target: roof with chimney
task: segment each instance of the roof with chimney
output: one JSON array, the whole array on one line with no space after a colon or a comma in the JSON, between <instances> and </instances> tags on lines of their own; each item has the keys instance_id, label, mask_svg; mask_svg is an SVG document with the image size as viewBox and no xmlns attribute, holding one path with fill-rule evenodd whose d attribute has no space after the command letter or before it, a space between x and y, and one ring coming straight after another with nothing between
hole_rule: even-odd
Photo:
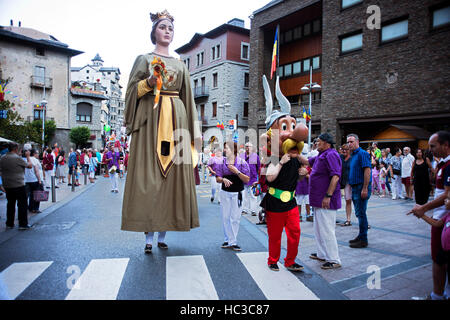
<instances>
[{"instance_id":1,"label":"roof with chimney","mask_svg":"<svg viewBox=\"0 0 450 320\"><path fill-rule=\"evenodd\" d=\"M65 53L71 56L75 56L84 53L78 50L72 49L66 44L60 41L51 35L31 28L11 26L0 26L0 40L9 42L25 44L30 46L41 47L59 52Z\"/></svg>"}]
</instances>

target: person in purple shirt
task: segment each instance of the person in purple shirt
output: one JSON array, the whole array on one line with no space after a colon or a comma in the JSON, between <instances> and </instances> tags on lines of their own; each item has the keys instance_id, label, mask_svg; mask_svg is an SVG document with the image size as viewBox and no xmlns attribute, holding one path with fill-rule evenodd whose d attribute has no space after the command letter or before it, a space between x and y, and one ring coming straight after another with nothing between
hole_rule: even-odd
<instances>
[{"instance_id":1,"label":"person in purple shirt","mask_svg":"<svg viewBox=\"0 0 450 320\"><path fill-rule=\"evenodd\" d=\"M249 141L245 146L245 160L248 164L250 169L250 178L248 183L244 185L243 198L243 206L242 213L245 214L250 213L254 216L256 216L258 209L258 202L257 197L253 194L252 187L258 184L258 174L260 167L260 160L258 154L254 151L254 147Z\"/></svg>"},{"instance_id":2,"label":"person in purple shirt","mask_svg":"<svg viewBox=\"0 0 450 320\"><path fill-rule=\"evenodd\" d=\"M219 148L215 150L215 153L213 153L208 161L207 165L207 169L208 169L210 173L211 193L211 203L213 203L215 198L215 194L220 192L219 187L221 186L217 183L216 178L216 166L223 161L222 152L223 151ZM218 196L218 202L220 205L220 196Z\"/></svg>"},{"instance_id":3,"label":"person in purple shirt","mask_svg":"<svg viewBox=\"0 0 450 320\"><path fill-rule=\"evenodd\" d=\"M250 170L247 162L237 155L237 144L233 142L226 142L224 145L224 154L223 161L216 166L216 181L222 185L220 200L222 214L224 235L225 240L221 247L224 248L230 248L236 251L241 251L241 249L237 244L237 238L239 227L241 214L238 205L238 195L244 188L244 184L248 183L250 174Z\"/></svg>"},{"instance_id":4,"label":"person in purple shirt","mask_svg":"<svg viewBox=\"0 0 450 320\"><path fill-rule=\"evenodd\" d=\"M334 141L330 134L325 133L318 136L318 147L319 155L308 159L301 157L302 164L308 164L313 168L310 175L309 196L310 204L314 209L314 230L318 252L310 255L310 258L323 262L322 269L333 269L341 267L341 262L339 256L337 241L335 234L336 215L337 210L341 208L341 201L339 181L341 173L342 164L339 154L333 147ZM307 170L302 168L300 174L305 177Z\"/></svg>"},{"instance_id":5,"label":"person in purple shirt","mask_svg":"<svg viewBox=\"0 0 450 320\"><path fill-rule=\"evenodd\" d=\"M300 222L302 222L301 207L303 203L305 205L306 215L306 220L311 222L313 221L310 210L309 193L309 182L311 169L308 165L303 165L301 166L305 168L309 171L305 178L301 179L298 180L296 189L295 194L296 199L299 212Z\"/></svg>"},{"instance_id":6,"label":"person in purple shirt","mask_svg":"<svg viewBox=\"0 0 450 320\"><path fill-rule=\"evenodd\" d=\"M108 166L111 184L111 192L119 193L118 192L118 181L119 161L120 155L118 151L113 150L113 146L111 143L109 146L109 151L107 152L106 159ZM113 166L115 166L115 170L111 170Z\"/></svg>"}]
</instances>

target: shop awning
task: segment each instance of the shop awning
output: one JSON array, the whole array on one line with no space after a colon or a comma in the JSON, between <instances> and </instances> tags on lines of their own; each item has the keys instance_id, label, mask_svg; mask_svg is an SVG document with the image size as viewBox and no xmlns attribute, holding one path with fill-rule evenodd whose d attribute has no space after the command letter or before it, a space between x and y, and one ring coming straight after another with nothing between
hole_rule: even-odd
<instances>
[{"instance_id":1,"label":"shop awning","mask_svg":"<svg viewBox=\"0 0 450 320\"><path fill-rule=\"evenodd\" d=\"M372 139L365 141L361 141L361 143L365 143L376 142L381 143L404 142L408 142L422 140L428 140L431 135L428 131L416 126L396 125L390 125L387 129L376 135Z\"/></svg>"}]
</instances>

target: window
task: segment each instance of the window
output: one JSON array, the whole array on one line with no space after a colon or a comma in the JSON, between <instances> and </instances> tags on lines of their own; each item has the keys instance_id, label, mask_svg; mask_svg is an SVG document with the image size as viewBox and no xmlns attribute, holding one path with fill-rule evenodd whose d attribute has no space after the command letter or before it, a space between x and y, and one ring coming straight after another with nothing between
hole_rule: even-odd
<instances>
[{"instance_id":1,"label":"window","mask_svg":"<svg viewBox=\"0 0 450 320\"><path fill-rule=\"evenodd\" d=\"M204 52L199 52L201 53L198 53L196 57L197 57L197 67L203 65L204 63Z\"/></svg>"},{"instance_id":2,"label":"window","mask_svg":"<svg viewBox=\"0 0 450 320\"><path fill-rule=\"evenodd\" d=\"M86 73L89 73L89 70L86 70Z\"/></svg>"},{"instance_id":3,"label":"window","mask_svg":"<svg viewBox=\"0 0 450 320\"><path fill-rule=\"evenodd\" d=\"M92 105L87 103L79 103L77 104L76 115L76 121L85 122L91 122L92 112Z\"/></svg>"},{"instance_id":4,"label":"window","mask_svg":"<svg viewBox=\"0 0 450 320\"><path fill-rule=\"evenodd\" d=\"M408 21L406 18L405 20L399 21L397 22L384 25L381 29L381 42L385 42L406 38L408 35Z\"/></svg>"},{"instance_id":5,"label":"window","mask_svg":"<svg viewBox=\"0 0 450 320\"><path fill-rule=\"evenodd\" d=\"M342 4L342 9L348 8L352 6L357 4L362 3L363 0L342 0L341 6Z\"/></svg>"},{"instance_id":6,"label":"window","mask_svg":"<svg viewBox=\"0 0 450 320\"><path fill-rule=\"evenodd\" d=\"M34 109L33 111L35 112L33 112L34 120L44 119L43 118L43 110Z\"/></svg>"},{"instance_id":7,"label":"window","mask_svg":"<svg viewBox=\"0 0 450 320\"><path fill-rule=\"evenodd\" d=\"M213 88L217 88L218 86L218 75L219 74L215 73L213 75Z\"/></svg>"},{"instance_id":8,"label":"window","mask_svg":"<svg viewBox=\"0 0 450 320\"><path fill-rule=\"evenodd\" d=\"M186 64L188 71L190 67L190 58L188 58L184 60L185 66Z\"/></svg>"},{"instance_id":9,"label":"window","mask_svg":"<svg viewBox=\"0 0 450 320\"><path fill-rule=\"evenodd\" d=\"M241 43L241 59L244 60L249 60L249 44L247 43Z\"/></svg>"},{"instance_id":10,"label":"window","mask_svg":"<svg viewBox=\"0 0 450 320\"><path fill-rule=\"evenodd\" d=\"M249 86L249 73L245 73L244 76L244 88L248 88Z\"/></svg>"},{"instance_id":11,"label":"window","mask_svg":"<svg viewBox=\"0 0 450 320\"><path fill-rule=\"evenodd\" d=\"M248 102L244 102L243 113L243 118L248 118L248 114L249 110L248 107L248 105L249 107Z\"/></svg>"},{"instance_id":12,"label":"window","mask_svg":"<svg viewBox=\"0 0 450 320\"><path fill-rule=\"evenodd\" d=\"M221 44L217 45L211 48L211 61L213 61L219 59L221 54L220 51L220 45Z\"/></svg>"},{"instance_id":13,"label":"window","mask_svg":"<svg viewBox=\"0 0 450 320\"><path fill-rule=\"evenodd\" d=\"M45 71L45 67L37 66L35 66L34 69L34 74L35 82L40 84L44 84Z\"/></svg>"},{"instance_id":14,"label":"window","mask_svg":"<svg viewBox=\"0 0 450 320\"><path fill-rule=\"evenodd\" d=\"M294 40L300 39L302 36L302 26L299 26L295 28L293 32L294 34L293 33Z\"/></svg>"},{"instance_id":15,"label":"window","mask_svg":"<svg viewBox=\"0 0 450 320\"><path fill-rule=\"evenodd\" d=\"M320 56L315 56L317 57L313 57L312 60L312 65L313 69L320 69L321 65L320 67Z\"/></svg>"},{"instance_id":16,"label":"window","mask_svg":"<svg viewBox=\"0 0 450 320\"><path fill-rule=\"evenodd\" d=\"M287 77L292 75L292 64L288 64L284 66L284 76Z\"/></svg>"},{"instance_id":17,"label":"window","mask_svg":"<svg viewBox=\"0 0 450 320\"><path fill-rule=\"evenodd\" d=\"M310 59L307 59L303 60L303 72L309 72L310 68Z\"/></svg>"},{"instance_id":18,"label":"window","mask_svg":"<svg viewBox=\"0 0 450 320\"><path fill-rule=\"evenodd\" d=\"M321 28L321 22L320 20L317 20L313 21L313 33L317 33L320 32Z\"/></svg>"},{"instance_id":19,"label":"window","mask_svg":"<svg viewBox=\"0 0 450 320\"><path fill-rule=\"evenodd\" d=\"M296 74L301 73L301 62L299 61L294 63L293 64L293 74Z\"/></svg>"},{"instance_id":20,"label":"window","mask_svg":"<svg viewBox=\"0 0 450 320\"><path fill-rule=\"evenodd\" d=\"M311 33L311 23L308 23L303 26L304 36L309 36Z\"/></svg>"},{"instance_id":21,"label":"window","mask_svg":"<svg viewBox=\"0 0 450 320\"><path fill-rule=\"evenodd\" d=\"M292 30L289 30L285 32L285 36L284 39L287 44L289 42L293 40L292 39L293 34Z\"/></svg>"},{"instance_id":22,"label":"window","mask_svg":"<svg viewBox=\"0 0 450 320\"><path fill-rule=\"evenodd\" d=\"M277 71L277 76L281 77L279 78L283 77L283 68L284 70L283 66L280 66L278 67L276 73Z\"/></svg>"},{"instance_id":23,"label":"window","mask_svg":"<svg viewBox=\"0 0 450 320\"><path fill-rule=\"evenodd\" d=\"M198 79L195 79L194 82L194 88L197 88L198 86Z\"/></svg>"},{"instance_id":24,"label":"window","mask_svg":"<svg viewBox=\"0 0 450 320\"><path fill-rule=\"evenodd\" d=\"M447 6L447 7L436 9L432 11L432 28L437 28L445 26L450 24L450 6Z\"/></svg>"},{"instance_id":25,"label":"window","mask_svg":"<svg viewBox=\"0 0 450 320\"><path fill-rule=\"evenodd\" d=\"M217 102L213 102L212 105L212 118L216 118L217 116Z\"/></svg>"},{"instance_id":26,"label":"window","mask_svg":"<svg viewBox=\"0 0 450 320\"><path fill-rule=\"evenodd\" d=\"M36 48L36 55L41 56L45 56L45 50L42 48Z\"/></svg>"},{"instance_id":27,"label":"window","mask_svg":"<svg viewBox=\"0 0 450 320\"><path fill-rule=\"evenodd\" d=\"M349 35L350 36L345 36L341 38L341 53L345 53L358 50L362 48L362 32L358 32L357 34Z\"/></svg>"}]
</instances>

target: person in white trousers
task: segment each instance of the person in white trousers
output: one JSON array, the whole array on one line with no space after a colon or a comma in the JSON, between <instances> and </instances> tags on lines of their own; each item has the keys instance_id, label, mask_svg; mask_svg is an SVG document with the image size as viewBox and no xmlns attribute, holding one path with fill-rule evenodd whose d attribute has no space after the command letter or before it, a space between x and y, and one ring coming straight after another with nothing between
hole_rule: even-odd
<instances>
[{"instance_id":1,"label":"person in white trousers","mask_svg":"<svg viewBox=\"0 0 450 320\"><path fill-rule=\"evenodd\" d=\"M227 142L224 146L224 158L222 163L216 166L216 179L219 184L223 183L220 195L220 199L223 223L224 236L225 240L221 247L224 248L230 248L236 251L241 251L241 249L237 244L237 238L239 227L241 214L238 205L238 193L243 190L244 184L249 182L249 167L245 160L237 156L237 144L233 142Z\"/></svg>"},{"instance_id":2,"label":"person in white trousers","mask_svg":"<svg viewBox=\"0 0 450 320\"><path fill-rule=\"evenodd\" d=\"M335 269L341 267L341 261L339 255L337 241L335 233L336 219L337 210L341 208L341 199L339 181L342 170L342 163L339 155L333 147L334 141L330 134L324 133L319 136L317 140L319 155L308 159L301 157L303 164L308 165L313 168L310 174L309 187L309 200L312 207L314 207L314 225L313 225L317 248L317 253L310 254L310 258L323 262L322 269ZM308 172L304 167L299 170L301 178L305 177Z\"/></svg>"},{"instance_id":3,"label":"person in white trousers","mask_svg":"<svg viewBox=\"0 0 450 320\"><path fill-rule=\"evenodd\" d=\"M258 184L258 174L260 167L260 160L258 154L254 151L254 147L249 141L245 146L246 151L244 154L245 160L249 166L250 170L250 178L248 183L244 185L243 197L242 202L242 214L250 213L254 216L256 216L259 210L258 205L258 199L254 194L252 190L253 186Z\"/></svg>"},{"instance_id":4,"label":"person in white trousers","mask_svg":"<svg viewBox=\"0 0 450 320\"><path fill-rule=\"evenodd\" d=\"M396 149L396 151L395 156L391 157L389 169L391 174L392 180L392 198L393 200L398 199L405 199L402 195L402 187L403 189L401 178L402 157L401 156L402 152L401 149Z\"/></svg>"}]
</instances>

